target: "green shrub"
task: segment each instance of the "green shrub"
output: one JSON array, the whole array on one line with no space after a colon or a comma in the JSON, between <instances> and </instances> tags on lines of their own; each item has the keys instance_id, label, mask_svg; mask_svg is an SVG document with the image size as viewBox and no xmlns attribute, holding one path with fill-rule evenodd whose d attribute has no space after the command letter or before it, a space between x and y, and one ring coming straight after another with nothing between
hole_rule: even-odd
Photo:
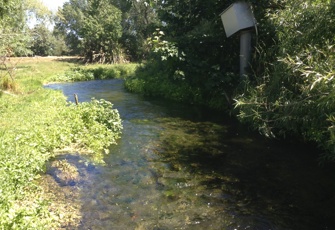
<instances>
[{"instance_id":1,"label":"green shrub","mask_svg":"<svg viewBox=\"0 0 335 230\"><path fill-rule=\"evenodd\" d=\"M246 83L244 92L236 97L236 106L239 111L239 116L242 121L250 124L261 132L268 136L294 136L317 143L329 153L324 157L335 160L335 141L333 133L335 102L335 95L333 91L335 84L334 78L335 54L335 28L334 24L335 12L335 3L331 1L308 1L300 0L286 3L285 7L277 11L269 12L267 16L268 24L276 28L275 33L271 35L276 43L272 44L260 41L258 48L257 46L258 56L257 63L261 70L255 69L255 79Z\"/></svg>"},{"instance_id":2,"label":"green shrub","mask_svg":"<svg viewBox=\"0 0 335 230\"><path fill-rule=\"evenodd\" d=\"M69 70L62 74L60 74L55 77L51 79L51 81L62 82L68 82L83 81L94 80L94 76L93 73L82 71L81 68L78 67L70 70Z\"/></svg>"},{"instance_id":3,"label":"green shrub","mask_svg":"<svg viewBox=\"0 0 335 230\"><path fill-rule=\"evenodd\" d=\"M218 62L219 57L221 54L216 47L210 56L207 52L212 49L214 44L219 46L213 32L212 34L213 24L204 19L195 30L184 36L177 42L166 36L164 32L158 29L153 34L152 38L147 40L152 50L149 60L141 65L137 70L134 77L126 79L126 88L130 91L148 95L191 104L205 105L221 109L225 109L229 103L226 99L227 94L231 95L233 87L236 82L229 74L224 74L222 67ZM206 32L202 30L197 30L200 28L205 28ZM203 35L208 32L210 35ZM226 65L230 66L227 60Z\"/></svg>"},{"instance_id":4,"label":"green shrub","mask_svg":"<svg viewBox=\"0 0 335 230\"><path fill-rule=\"evenodd\" d=\"M232 102L228 95L232 92L227 90L227 85L234 81L233 78L238 79L238 77L232 74L228 73L221 80L204 82L203 85L212 85L206 87L192 86L187 80L183 79L181 72L176 77L177 73L173 74L170 71L163 68L162 63L153 61L141 66L136 70L134 77L126 78L125 82L125 86L128 91L143 94L143 95L159 97L179 102L202 105L206 105L212 108L219 109L224 109ZM207 87L213 89L208 91Z\"/></svg>"},{"instance_id":5,"label":"green shrub","mask_svg":"<svg viewBox=\"0 0 335 230\"><path fill-rule=\"evenodd\" d=\"M92 65L73 68L69 70L62 74L59 74L51 79L51 81L62 82L89 81L87 80L101 79L99 80L107 79L126 78L133 75L138 64L115 64L113 65Z\"/></svg>"}]
</instances>

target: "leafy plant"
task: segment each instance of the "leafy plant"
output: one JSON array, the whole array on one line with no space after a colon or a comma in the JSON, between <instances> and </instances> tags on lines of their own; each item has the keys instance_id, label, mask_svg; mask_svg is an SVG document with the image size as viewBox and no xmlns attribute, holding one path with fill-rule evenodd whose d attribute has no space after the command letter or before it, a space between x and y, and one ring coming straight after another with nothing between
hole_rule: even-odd
<instances>
[{"instance_id":1,"label":"leafy plant","mask_svg":"<svg viewBox=\"0 0 335 230\"><path fill-rule=\"evenodd\" d=\"M76 67L69 70L64 73L59 74L51 79L51 81L70 82L81 81L85 81L97 79L103 80L104 79L126 78L133 75L138 64L114 64L112 65L96 65L81 67Z\"/></svg>"},{"instance_id":2,"label":"leafy plant","mask_svg":"<svg viewBox=\"0 0 335 230\"><path fill-rule=\"evenodd\" d=\"M67 82L83 81L94 80L94 76L93 73L87 72L82 71L80 68L74 68L76 69L69 70L62 74L60 74L50 80L54 81Z\"/></svg>"},{"instance_id":3,"label":"leafy plant","mask_svg":"<svg viewBox=\"0 0 335 230\"><path fill-rule=\"evenodd\" d=\"M15 96L5 94L0 99L0 175L1 179L0 193L1 197L0 204L0 226L4 229L46 229L59 228L57 217L48 209L49 202L35 182L40 173L44 173L46 161L64 149L89 155L97 163L103 162L104 153L108 152L108 145L115 144L122 130L121 118L110 102L102 100L95 100L77 105L67 103L64 96L60 92L40 89L32 93Z\"/></svg>"},{"instance_id":4,"label":"leafy plant","mask_svg":"<svg viewBox=\"0 0 335 230\"><path fill-rule=\"evenodd\" d=\"M333 78L335 74L334 67L335 63L334 54L335 39L334 35L335 27L328 22L333 21L335 14L335 4L330 1L323 2L317 1L301 1L286 2L284 7L276 11L269 11L267 15L268 24L276 28L275 32L272 31L275 43L260 42L257 51L258 57L257 62L261 64L255 70L255 79L246 83L244 92L236 97L236 106L241 120L250 124L264 134L273 137L295 136L318 144L328 153L322 158L334 159L334 151L333 120L335 105L333 89L335 85Z\"/></svg>"}]
</instances>

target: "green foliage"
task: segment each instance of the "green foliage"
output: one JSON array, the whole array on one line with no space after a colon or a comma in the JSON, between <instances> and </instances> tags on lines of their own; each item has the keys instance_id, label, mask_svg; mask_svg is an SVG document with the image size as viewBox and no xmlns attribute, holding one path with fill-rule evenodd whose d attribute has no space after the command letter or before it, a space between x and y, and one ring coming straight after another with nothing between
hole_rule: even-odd
<instances>
[{"instance_id":1,"label":"green foliage","mask_svg":"<svg viewBox=\"0 0 335 230\"><path fill-rule=\"evenodd\" d=\"M170 2L162 2L158 15L160 19L164 24L161 28L156 30L148 41L148 46L152 51L149 59L144 65L136 74L136 78L127 80L126 85L130 90L140 91L145 94L159 96L185 102L210 105L212 107L223 109L231 104L231 97L238 80L234 74L238 67L238 39L224 40L225 36L222 24L219 15L225 7L229 5L229 1L224 3L214 0L208 1L184 1Z\"/></svg>"},{"instance_id":2,"label":"green foliage","mask_svg":"<svg viewBox=\"0 0 335 230\"><path fill-rule=\"evenodd\" d=\"M17 63L16 82L20 90L20 94L2 93L0 97L0 215L0 229L60 229L59 219L62 214L60 210L50 209L51 205L43 190L35 182L45 170L45 163L59 152L72 152L85 154L96 163L103 163L104 154L108 152L108 145L116 143L116 139L120 138L122 126L119 114L109 101L101 100L95 100L77 105L67 102L63 94L58 91L42 89L42 82L49 80L51 76L75 64L60 61L56 61L48 58L29 58L15 59L11 60ZM2 67L0 73L5 72Z\"/></svg>"},{"instance_id":3,"label":"green foliage","mask_svg":"<svg viewBox=\"0 0 335 230\"><path fill-rule=\"evenodd\" d=\"M94 80L94 76L93 73L84 71L80 68L78 67L71 70L69 70L64 73L58 75L51 79L51 81L60 82L68 82L83 81Z\"/></svg>"},{"instance_id":4,"label":"green foliage","mask_svg":"<svg viewBox=\"0 0 335 230\"><path fill-rule=\"evenodd\" d=\"M96 65L81 67L72 68L64 73L58 75L50 79L52 81L68 82L81 81L85 81L97 79L103 80L104 79L127 78L133 75L136 69L137 64L115 64L111 65Z\"/></svg>"},{"instance_id":5,"label":"green foliage","mask_svg":"<svg viewBox=\"0 0 335 230\"><path fill-rule=\"evenodd\" d=\"M178 76L171 82L169 72L163 69L163 65L159 65L158 63L151 63L142 66L137 69L135 73L135 77L127 78L125 84L126 89L130 91L140 93L149 96L157 96L168 99L181 102L188 102L202 104L203 100L200 89L192 88Z\"/></svg>"},{"instance_id":6,"label":"green foliage","mask_svg":"<svg viewBox=\"0 0 335 230\"><path fill-rule=\"evenodd\" d=\"M88 8L85 15L85 20L84 20L82 29L79 31L79 35L84 39L84 45L85 49L89 52L90 56L88 57L91 61L103 63L118 63L122 61L118 59L123 58L121 49L118 43L118 39L122 36L121 17L121 11L107 1L89 1ZM94 56L99 53L101 55ZM97 58L99 60L93 60Z\"/></svg>"},{"instance_id":7,"label":"green foliage","mask_svg":"<svg viewBox=\"0 0 335 230\"><path fill-rule=\"evenodd\" d=\"M66 43L70 51L70 54L74 55L83 54L83 46L79 36L79 32L82 26L84 18L84 14L83 12L87 6L86 1L78 0L72 0L63 4L62 9L58 11L55 21L55 27L54 31L58 34L65 36Z\"/></svg>"},{"instance_id":8,"label":"green foliage","mask_svg":"<svg viewBox=\"0 0 335 230\"><path fill-rule=\"evenodd\" d=\"M130 64L122 64L104 65L100 65L86 66L81 69L85 72L93 73L92 74L94 75L94 79L102 79L100 80L107 79L121 79L119 78L125 79L129 77L134 75L137 67L138 67L138 64L132 63L128 63Z\"/></svg>"},{"instance_id":9,"label":"green foliage","mask_svg":"<svg viewBox=\"0 0 335 230\"><path fill-rule=\"evenodd\" d=\"M161 30L157 30L149 41L150 47L154 53L146 64L147 68L142 69L143 74L137 74L138 80L133 79L133 82L139 84L140 91L160 92L157 94L168 98L173 94L169 91L163 91L166 85L170 85L177 89L182 86L184 92L193 91L196 97L184 97L192 99L188 102L203 104L223 110L232 105L232 97L236 94L236 90L239 84L239 77L237 76L239 67L239 36L235 35L227 39L219 16L223 9L227 8L233 1L219 1L215 0L205 1L196 1L184 0L182 1L163 1L158 12L159 19L165 23L161 26ZM249 1L252 3L259 25L260 36L263 36L262 41L272 45L273 41L270 29L274 30L270 23L266 19L266 15L271 12L275 12L286 4L284 1L275 1ZM157 78L155 88L150 86L149 82L153 81ZM271 34L265 37L264 34ZM134 84L131 88L136 88ZM190 90L184 90L186 88Z\"/></svg>"},{"instance_id":10,"label":"green foliage","mask_svg":"<svg viewBox=\"0 0 335 230\"><path fill-rule=\"evenodd\" d=\"M0 56L25 56L31 54L30 45L31 38L27 24L28 19L30 14L35 14L37 19L41 19L50 16L50 12L46 8L40 1L36 0L9 0L7 1L1 1L0 4Z\"/></svg>"},{"instance_id":11,"label":"green foliage","mask_svg":"<svg viewBox=\"0 0 335 230\"><path fill-rule=\"evenodd\" d=\"M118 41L122 34L121 19L122 14L120 10L113 5L107 0L103 0L99 1L95 0L84 1L78 0L72 0L64 4L63 8L58 13L57 25L57 30L66 34L68 43L71 45L74 50L83 49L82 51L85 55L87 59L87 62L110 63L119 63L124 61L123 52L121 47Z\"/></svg>"},{"instance_id":12,"label":"green foliage","mask_svg":"<svg viewBox=\"0 0 335 230\"><path fill-rule=\"evenodd\" d=\"M148 38L148 44L152 47L152 51L157 54L153 56L155 56L160 57L162 61L166 61L169 59L177 59L172 61L182 60L180 61L185 61L185 55L183 52L179 53L178 47L177 47L175 42L171 42L164 40L163 41L164 32L159 29L156 29L156 30L151 38Z\"/></svg>"},{"instance_id":13,"label":"green foliage","mask_svg":"<svg viewBox=\"0 0 335 230\"><path fill-rule=\"evenodd\" d=\"M87 1L79 0L72 0L65 3L62 8L57 14L55 31L59 34L63 34L66 38L67 44L71 51L71 54L76 54L85 55L88 62L105 63L123 63L129 61L138 61L147 57L148 52L146 40L160 23L157 16L160 1L134 0L121 1L115 0L100 0L102 1L92 0Z\"/></svg>"},{"instance_id":14,"label":"green foliage","mask_svg":"<svg viewBox=\"0 0 335 230\"><path fill-rule=\"evenodd\" d=\"M15 53L19 53L27 51L27 47L26 47L29 36L24 34L25 19L24 14L24 2L20 1L14 1L9 1L1 2L0 9L0 15L1 13L0 22L0 56L11 56L15 54Z\"/></svg>"},{"instance_id":15,"label":"green foliage","mask_svg":"<svg viewBox=\"0 0 335 230\"><path fill-rule=\"evenodd\" d=\"M147 39L151 37L156 28L162 26L157 13L160 7L161 3L160 1L150 0L138 0L120 1L114 0L115 3L123 13L122 17L122 21L123 33L120 41L122 44L128 57L132 61L139 61L147 58L150 51L147 46Z\"/></svg>"},{"instance_id":16,"label":"green foliage","mask_svg":"<svg viewBox=\"0 0 335 230\"><path fill-rule=\"evenodd\" d=\"M274 39L275 43L269 43L265 36L260 42L257 50L258 58L255 67L255 79L247 83L245 92L236 98L241 120L250 123L267 136L298 136L317 143L330 154L323 156L335 160L333 128L333 120L335 105L333 89L335 85L333 78L335 73L334 68L335 64L334 51L335 40L333 23L335 16L335 6L334 2L306 1L301 0L293 2L286 2L285 6L274 12L270 11L266 16L269 24L277 30L268 30L269 35Z\"/></svg>"},{"instance_id":17,"label":"green foliage","mask_svg":"<svg viewBox=\"0 0 335 230\"><path fill-rule=\"evenodd\" d=\"M104 149L105 152L108 153L107 147L112 144L116 144L116 139L118 139L122 130L121 120L118 111L115 109L113 109L113 105L109 102L102 99L98 101L94 99L89 103L83 102L77 107L73 109L77 110L80 115L80 119L83 123L82 127L75 126L80 130L79 135L74 137L76 143L84 144L86 146L90 149L94 149L96 153ZM101 139L105 139L108 141L103 141L105 145L101 145Z\"/></svg>"},{"instance_id":18,"label":"green foliage","mask_svg":"<svg viewBox=\"0 0 335 230\"><path fill-rule=\"evenodd\" d=\"M66 54L68 51L64 41L62 37L60 36L56 36L43 24L38 24L31 30L32 36L32 45L31 49L34 55L43 56L60 56Z\"/></svg>"},{"instance_id":19,"label":"green foliage","mask_svg":"<svg viewBox=\"0 0 335 230\"><path fill-rule=\"evenodd\" d=\"M0 101L0 115L1 119L0 138L0 175L1 179L0 226L4 229L49 229L55 227L57 223L52 220L54 218L47 208L48 202L40 195L38 186L34 185L34 181L45 168L45 162L59 150L65 148L72 147L72 151L81 151L90 155L96 161L101 162L103 157L102 152L107 152L107 147L111 144L115 144L115 140L119 137L122 129L121 120L117 111L113 108L111 103L103 100L93 100L89 103L82 103L77 106L73 104L67 104L63 95L59 92L40 89L35 93L18 97L4 95Z\"/></svg>"},{"instance_id":20,"label":"green foliage","mask_svg":"<svg viewBox=\"0 0 335 230\"><path fill-rule=\"evenodd\" d=\"M335 29L334 25L335 11L334 1L301 0L297 1L282 1L272 0L263 2L250 0L258 23L258 37L253 40L256 46L253 55L250 78L240 84L238 76L238 60L239 40L237 35L226 39L221 21L218 15L234 1L206 1L184 1L162 1L157 12L159 18L163 23L160 30L156 30L148 41L147 45L152 51L147 62L143 63L136 73L136 77L126 79L126 87L131 91L140 92L146 95L157 96L193 103L205 104L212 107L223 109L232 104L232 97L236 102L236 110L239 114L241 121L248 123L265 135L271 137L295 136L308 141L316 142L324 149L330 153L323 158L335 159L334 120L334 93L333 93Z\"/></svg>"}]
</instances>

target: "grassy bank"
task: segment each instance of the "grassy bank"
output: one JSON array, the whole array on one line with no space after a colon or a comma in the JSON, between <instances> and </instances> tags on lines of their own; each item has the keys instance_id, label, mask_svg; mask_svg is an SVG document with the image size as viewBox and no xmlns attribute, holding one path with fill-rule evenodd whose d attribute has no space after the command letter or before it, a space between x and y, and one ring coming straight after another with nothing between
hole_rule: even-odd
<instances>
[{"instance_id":1,"label":"grassy bank","mask_svg":"<svg viewBox=\"0 0 335 230\"><path fill-rule=\"evenodd\" d=\"M66 60L47 58L26 58L10 60L7 64L7 68L2 68L0 73L2 85L0 100L0 176L1 180L0 193L0 229L45 229L60 228L61 223L64 222L62 211L50 207L55 201L45 197L43 189L36 183L36 179L45 171L45 162L62 150L66 149L72 152L79 152L87 154L97 161L102 159L101 154L107 151L108 145L113 144L121 132L121 120L117 111L113 109L112 104L102 100L94 100L89 103L82 103L77 106L68 103L62 92L44 89L43 84L55 80L58 76L62 76L70 70L83 68L93 72L101 67L83 67L74 59ZM13 71L11 77L7 71ZM8 70L8 66L14 67Z\"/></svg>"},{"instance_id":2,"label":"grassy bank","mask_svg":"<svg viewBox=\"0 0 335 230\"><path fill-rule=\"evenodd\" d=\"M101 80L108 79L123 78L127 78L133 75L136 70L137 64L120 64L116 65L95 65L79 66L73 67L64 72L60 74L55 75L50 78L50 81L59 82L67 82L84 81L100 79Z\"/></svg>"}]
</instances>

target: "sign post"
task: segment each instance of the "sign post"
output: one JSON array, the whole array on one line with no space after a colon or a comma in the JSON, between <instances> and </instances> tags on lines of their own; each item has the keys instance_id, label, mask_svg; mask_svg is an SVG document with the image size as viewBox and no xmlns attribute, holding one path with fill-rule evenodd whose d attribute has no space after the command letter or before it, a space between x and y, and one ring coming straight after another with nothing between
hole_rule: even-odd
<instances>
[{"instance_id":1,"label":"sign post","mask_svg":"<svg viewBox=\"0 0 335 230\"><path fill-rule=\"evenodd\" d=\"M239 1L231 5L225 10L220 14L221 18L227 37L229 37L238 32L240 36L240 78L245 79L247 75L247 71L251 58L251 45L252 31L256 24L255 19L252 12L249 4L243 1Z\"/></svg>"}]
</instances>

